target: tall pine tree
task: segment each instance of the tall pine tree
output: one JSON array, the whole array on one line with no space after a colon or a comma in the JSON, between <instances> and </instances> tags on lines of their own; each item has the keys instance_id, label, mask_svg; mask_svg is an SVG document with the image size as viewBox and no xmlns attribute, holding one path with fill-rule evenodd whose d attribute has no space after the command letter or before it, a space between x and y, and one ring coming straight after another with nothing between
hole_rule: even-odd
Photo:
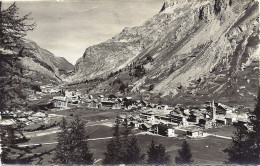
<instances>
[{"instance_id":1,"label":"tall pine tree","mask_svg":"<svg viewBox=\"0 0 260 166\"><path fill-rule=\"evenodd\" d=\"M82 120L78 117L76 117L76 119L71 123L70 132L71 138L70 143L71 141L70 150L71 156L70 156L72 161L71 164L85 164L89 165L93 164L93 154L90 152L87 140L89 137L85 127L85 125Z\"/></svg>"},{"instance_id":2,"label":"tall pine tree","mask_svg":"<svg viewBox=\"0 0 260 166\"><path fill-rule=\"evenodd\" d=\"M115 122L113 129L114 130L113 135L113 136L107 145L106 150L106 152L104 154L105 157L103 161L103 164L120 164L124 163L124 160L122 150L122 140L121 136L120 125L119 117L117 114Z\"/></svg>"},{"instance_id":3,"label":"tall pine tree","mask_svg":"<svg viewBox=\"0 0 260 166\"><path fill-rule=\"evenodd\" d=\"M226 151L228 152L229 158L229 163L232 164L246 164L247 159L246 159L248 155L247 154L247 149L248 147L246 145L247 132L247 128L242 124L234 124L235 128L234 136L232 138L232 144Z\"/></svg>"},{"instance_id":4,"label":"tall pine tree","mask_svg":"<svg viewBox=\"0 0 260 166\"><path fill-rule=\"evenodd\" d=\"M176 164L186 164L191 165L193 161L191 160L192 156L190 149L190 147L186 140L182 143L182 146L180 150L178 151L178 155L175 159Z\"/></svg>"},{"instance_id":5,"label":"tall pine tree","mask_svg":"<svg viewBox=\"0 0 260 166\"><path fill-rule=\"evenodd\" d=\"M69 148L70 142L70 136L71 136L69 131L69 127L66 119L63 117L62 121L60 123L60 127L61 131L62 132L58 133L57 138L58 144L55 149L55 155L53 159L55 163L64 164L69 164L70 157L70 153L71 153Z\"/></svg>"},{"instance_id":6,"label":"tall pine tree","mask_svg":"<svg viewBox=\"0 0 260 166\"><path fill-rule=\"evenodd\" d=\"M256 104L255 108L250 117L250 120L249 125L251 125L253 129L247 129L245 125L241 124L239 124L235 125L236 130L234 134L232 143L230 147L226 149L227 152L229 156L229 163L236 164L260 164L260 89L258 89L258 95L256 100Z\"/></svg>"},{"instance_id":7,"label":"tall pine tree","mask_svg":"<svg viewBox=\"0 0 260 166\"><path fill-rule=\"evenodd\" d=\"M143 154L138 142L138 141L134 134L132 134L131 137L127 143L127 146L125 158L125 164L142 164L144 160L145 155Z\"/></svg>"},{"instance_id":8,"label":"tall pine tree","mask_svg":"<svg viewBox=\"0 0 260 166\"><path fill-rule=\"evenodd\" d=\"M153 140L152 139L151 144L147 152L148 153L148 157L147 164L170 164L171 160L170 161L170 156L167 154L166 149L162 144L156 145L155 144Z\"/></svg>"},{"instance_id":9,"label":"tall pine tree","mask_svg":"<svg viewBox=\"0 0 260 166\"><path fill-rule=\"evenodd\" d=\"M61 125L61 132L58 136L58 146L56 147L54 159L53 159L55 163L60 164L68 164L70 165L75 164L79 165L83 164L85 165L89 165L93 164L93 155L90 151L87 140L88 139L88 135L84 124L80 118L76 116L76 118L68 127L65 119L62 120Z\"/></svg>"},{"instance_id":10,"label":"tall pine tree","mask_svg":"<svg viewBox=\"0 0 260 166\"><path fill-rule=\"evenodd\" d=\"M0 113L3 119L15 118L6 112L7 110L10 112L16 113L17 110L24 110L27 106L25 101L26 97L22 91L27 85L27 79L23 75L23 71L21 65L20 59L23 55L24 48L22 47L21 42L26 35L27 31L33 30L35 27L35 23L31 24L28 24L28 20L32 20L29 17L30 14L20 17L18 13L18 8L15 3L14 3L6 9L2 10L2 1L0 1L0 95L1 93L0 102ZM0 126L1 130L2 138L1 143L5 146L2 153L1 158L3 162L13 162L8 159L8 154L13 147L15 142L9 143L10 139L6 139L4 132L5 133L15 133L16 131L20 132L19 131L22 125L19 125L15 127L6 127Z\"/></svg>"}]
</instances>

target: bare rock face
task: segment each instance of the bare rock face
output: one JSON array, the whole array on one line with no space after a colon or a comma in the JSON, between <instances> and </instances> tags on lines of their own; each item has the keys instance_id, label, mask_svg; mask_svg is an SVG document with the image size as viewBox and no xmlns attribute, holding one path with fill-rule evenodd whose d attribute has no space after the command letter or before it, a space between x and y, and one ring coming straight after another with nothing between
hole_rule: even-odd
<instances>
[{"instance_id":1,"label":"bare rock face","mask_svg":"<svg viewBox=\"0 0 260 166\"><path fill-rule=\"evenodd\" d=\"M172 3L165 3L161 11L156 15L144 23L141 27L125 28L122 32L106 42L87 48L82 58L79 59L75 67L75 73L72 78L76 80L91 79L99 77L104 77L113 71L117 71L124 68L134 62L137 62L149 55L154 59L151 63L144 65L146 72L145 77L132 84L137 85L148 85L152 82L155 86L151 92L166 95L174 95L178 94L181 87L190 93L198 94L203 92L220 94L227 93L229 89L239 89L239 86L247 86L251 88L259 84L254 78L243 78L248 74L255 75L258 79L258 57L260 52L258 48L259 40L259 21L258 2L253 0L249 1L237 0L238 1L210 0L192 0L180 1L176 0ZM247 79L252 80L247 83Z\"/></svg>"}]
</instances>

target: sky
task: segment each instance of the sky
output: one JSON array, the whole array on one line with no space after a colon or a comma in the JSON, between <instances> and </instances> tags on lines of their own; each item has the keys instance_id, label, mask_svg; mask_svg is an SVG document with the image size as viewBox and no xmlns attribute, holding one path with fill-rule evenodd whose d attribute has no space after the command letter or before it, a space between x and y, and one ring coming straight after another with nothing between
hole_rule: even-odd
<instances>
[{"instance_id":1,"label":"sky","mask_svg":"<svg viewBox=\"0 0 260 166\"><path fill-rule=\"evenodd\" d=\"M18 0L17 3L20 15L26 14L31 12L31 18L33 18L37 25L34 31L28 32L27 38L36 42L39 46L52 52L55 56L64 57L71 63L75 64L78 58L82 56L87 47L106 41L122 31L126 27L140 26L147 20L159 12L163 4L164 0L94 0L79 0L75 1L69 0L45 1L35 0L20 1ZM7 8L12 2L4 0L3 3L3 8Z\"/></svg>"}]
</instances>

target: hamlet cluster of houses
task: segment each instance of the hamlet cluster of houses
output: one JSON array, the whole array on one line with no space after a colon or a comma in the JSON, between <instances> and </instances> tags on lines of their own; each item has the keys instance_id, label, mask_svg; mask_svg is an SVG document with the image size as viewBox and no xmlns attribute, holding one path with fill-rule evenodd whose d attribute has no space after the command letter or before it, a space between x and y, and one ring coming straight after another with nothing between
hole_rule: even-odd
<instances>
[{"instance_id":1,"label":"hamlet cluster of houses","mask_svg":"<svg viewBox=\"0 0 260 166\"><path fill-rule=\"evenodd\" d=\"M9 111L7 110L3 112L1 116L0 114L0 125L6 126L19 124L21 122L26 125L33 124L31 123L36 123L40 121L42 121L45 123L49 123L50 121L51 116L48 114L42 112L24 111L18 110L14 112L15 111Z\"/></svg>"},{"instance_id":2,"label":"hamlet cluster of houses","mask_svg":"<svg viewBox=\"0 0 260 166\"><path fill-rule=\"evenodd\" d=\"M240 123L250 127L249 120L251 116L245 113L241 114L235 113L235 109L226 105L212 101L213 102L205 102L203 108L185 108L181 105L177 105L174 107L170 107L166 105L161 106L159 105L153 108L148 108L140 110L139 116L131 116L127 117L129 125L137 128L155 133L166 136L171 137L175 136L174 132L176 128L183 127L187 127L187 137L196 137L203 136L203 129L204 129L226 125L231 125L234 123ZM125 116L121 116L122 122L124 122L126 118ZM191 126L197 126L194 128L189 129L190 125Z\"/></svg>"},{"instance_id":3,"label":"hamlet cluster of houses","mask_svg":"<svg viewBox=\"0 0 260 166\"><path fill-rule=\"evenodd\" d=\"M209 102L205 102L203 106L199 107L185 107L180 104L178 104L174 107L166 105L149 103L143 100L134 100L130 97L119 98L114 95L109 95L107 98L103 95L99 95L95 98L91 95L84 95L77 91L64 91L63 95L59 96L53 97L53 103L54 107L59 108L65 108L69 105L67 103L78 104L84 103L86 107L92 108L105 109L122 109L135 110L141 113L137 116L129 116L129 124L140 129L153 132L158 134L165 133L163 134L170 137L174 136L174 129L178 126L187 126L194 125L204 129L226 125L231 125L234 123L241 123L247 125L247 127L250 127L249 121L250 115L246 113L240 114L236 112L234 107L231 107L224 104L215 102L213 101ZM191 137L199 136L203 136L203 131L195 129L197 130L193 130L187 131L187 135Z\"/></svg>"}]
</instances>

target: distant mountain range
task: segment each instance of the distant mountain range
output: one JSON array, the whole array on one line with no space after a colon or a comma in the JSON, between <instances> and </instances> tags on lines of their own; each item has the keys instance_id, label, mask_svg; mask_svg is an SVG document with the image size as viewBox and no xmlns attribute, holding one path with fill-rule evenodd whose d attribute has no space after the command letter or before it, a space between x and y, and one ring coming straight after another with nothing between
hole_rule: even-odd
<instances>
[{"instance_id":1,"label":"distant mountain range","mask_svg":"<svg viewBox=\"0 0 260 166\"><path fill-rule=\"evenodd\" d=\"M101 78L105 80L93 89L92 92L109 91L115 91L113 81L121 78L125 84L131 85L130 92L147 92L164 96L168 95L173 96L180 94L212 96L227 96L228 94L237 95L241 98L253 97L259 84L259 51L258 47L259 41L259 6L258 2L254 0L248 1L238 0L234 1L214 0L194 0L178 1L176 0L171 3L165 2L160 12L139 27L126 28L120 33L111 39L104 42L87 48L84 54L77 62L75 66L75 74L68 79L79 82ZM138 67L144 68L145 72L141 77L130 76L136 71Z\"/></svg>"}]
</instances>

